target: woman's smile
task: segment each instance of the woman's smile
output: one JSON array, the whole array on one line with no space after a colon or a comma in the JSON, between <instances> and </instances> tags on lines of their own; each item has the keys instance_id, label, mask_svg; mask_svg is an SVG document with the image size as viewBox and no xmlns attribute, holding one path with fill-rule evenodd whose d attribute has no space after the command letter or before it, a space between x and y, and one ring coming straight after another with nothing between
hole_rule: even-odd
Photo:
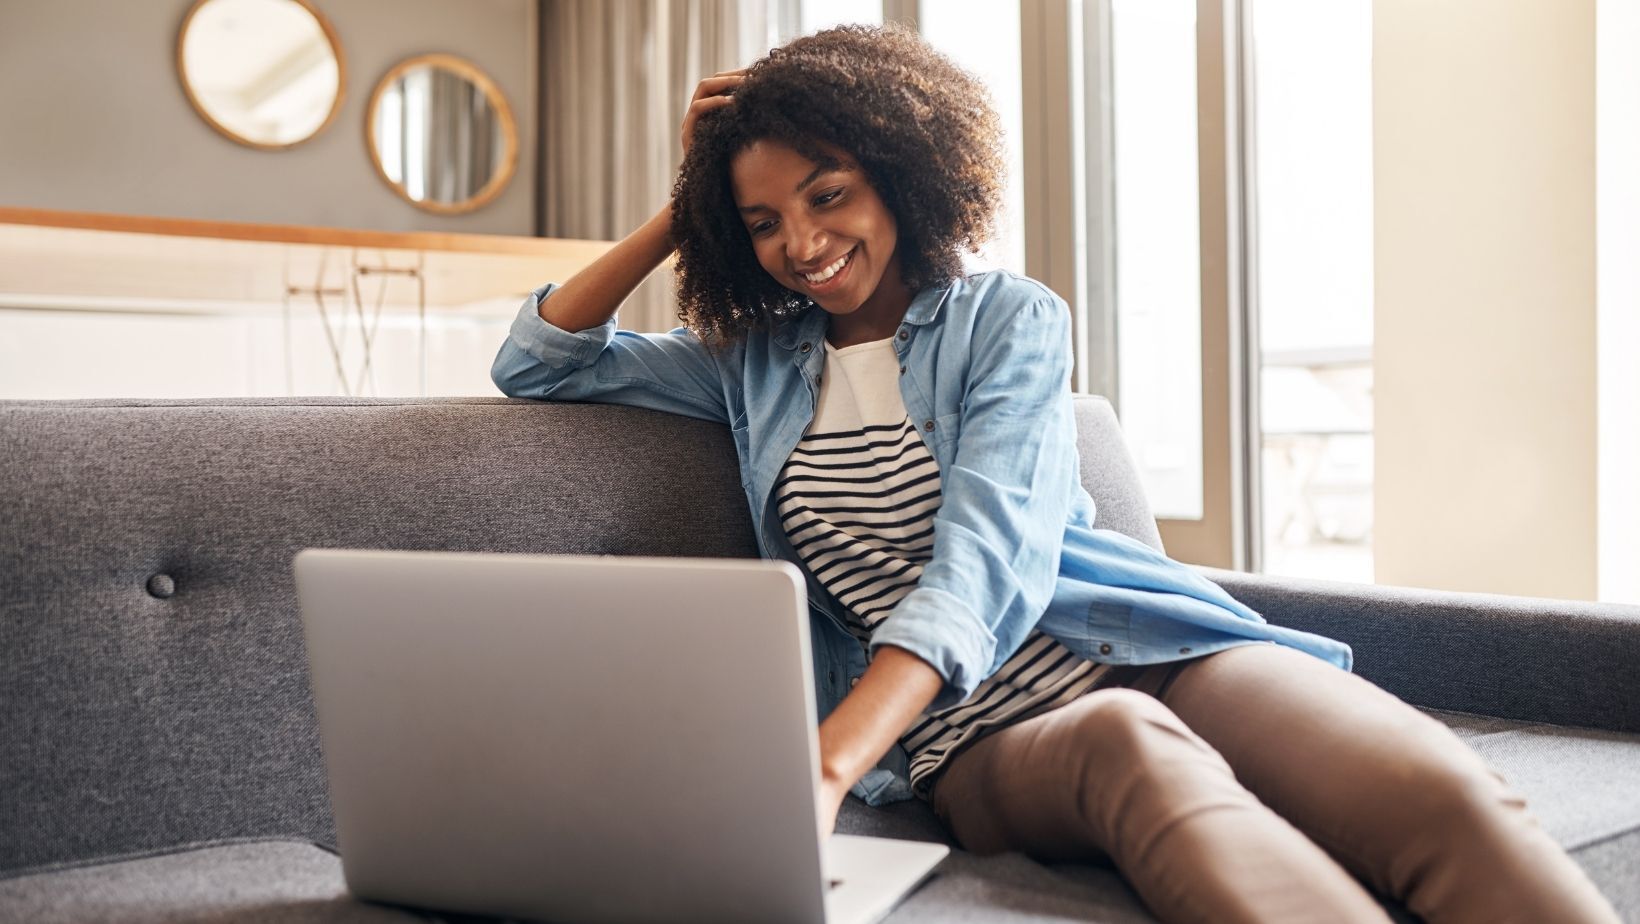
<instances>
[{"instance_id":1,"label":"woman's smile","mask_svg":"<svg viewBox=\"0 0 1640 924\"><path fill-rule=\"evenodd\" d=\"M753 142L733 156L730 167L734 201L760 266L785 288L807 297L831 316L828 338L835 344L876 339L898 326L912 296L900 273L897 221L856 161L846 151L819 143L818 162L779 141L765 139Z\"/></svg>"},{"instance_id":2,"label":"woman's smile","mask_svg":"<svg viewBox=\"0 0 1640 924\"><path fill-rule=\"evenodd\" d=\"M797 271L799 277L810 294L816 298L833 293L844 285L850 275L858 245L857 244L836 260L814 272Z\"/></svg>"}]
</instances>

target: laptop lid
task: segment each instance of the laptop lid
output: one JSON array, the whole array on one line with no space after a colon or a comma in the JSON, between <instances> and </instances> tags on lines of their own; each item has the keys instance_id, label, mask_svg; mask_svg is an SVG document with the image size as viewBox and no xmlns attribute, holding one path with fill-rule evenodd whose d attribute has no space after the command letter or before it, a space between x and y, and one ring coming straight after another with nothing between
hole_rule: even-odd
<instances>
[{"instance_id":1,"label":"laptop lid","mask_svg":"<svg viewBox=\"0 0 1640 924\"><path fill-rule=\"evenodd\" d=\"M349 888L361 898L453 910L581 921L823 921L821 849L814 799L818 760L804 587L798 570L785 561L308 550L296 556L296 576L343 869Z\"/></svg>"}]
</instances>

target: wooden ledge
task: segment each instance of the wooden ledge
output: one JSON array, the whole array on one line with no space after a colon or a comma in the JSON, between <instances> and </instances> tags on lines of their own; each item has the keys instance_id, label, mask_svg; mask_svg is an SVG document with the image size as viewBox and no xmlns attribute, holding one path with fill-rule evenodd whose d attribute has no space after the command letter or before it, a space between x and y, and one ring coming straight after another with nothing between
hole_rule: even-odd
<instances>
[{"instance_id":1,"label":"wooden ledge","mask_svg":"<svg viewBox=\"0 0 1640 924\"><path fill-rule=\"evenodd\" d=\"M580 256L589 262L610 248L611 242L570 239L441 232L394 232L308 226L232 222L30 208L0 207L0 223L60 228L277 243L322 245L376 249L498 254L574 259Z\"/></svg>"}]
</instances>

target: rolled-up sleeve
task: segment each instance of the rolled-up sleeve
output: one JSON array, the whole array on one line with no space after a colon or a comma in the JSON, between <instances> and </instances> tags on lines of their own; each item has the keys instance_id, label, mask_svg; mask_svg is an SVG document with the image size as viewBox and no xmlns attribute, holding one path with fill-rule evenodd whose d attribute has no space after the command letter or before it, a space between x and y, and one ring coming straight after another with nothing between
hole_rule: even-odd
<instances>
[{"instance_id":1,"label":"rolled-up sleeve","mask_svg":"<svg viewBox=\"0 0 1640 924\"><path fill-rule=\"evenodd\" d=\"M521 306L492 365L491 379L502 393L511 397L607 403L641 407L722 423L728 423L722 366L695 334L683 327L658 335L619 330L615 315L600 326L573 333L542 320L537 306L558 288L550 283L534 291Z\"/></svg>"},{"instance_id":2,"label":"rolled-up sleeve","mask_svg":"<svg viewBox=\"0 0 1640 924\"><path fill-rule=\"evenodd\" d=\"M946 684L930 708L944 708L963 701L1022 644L1050 603L1055 588L1066 521L1077 478L1074 417L1069 381L1071 354L1069 307L1055 295L1040 296L976 337L955 459L942 474L942 502L934 520L934 548L917 584L872 633L872 651L889 644L915 653L940 673Z\"/></svg>"}]
</instances>

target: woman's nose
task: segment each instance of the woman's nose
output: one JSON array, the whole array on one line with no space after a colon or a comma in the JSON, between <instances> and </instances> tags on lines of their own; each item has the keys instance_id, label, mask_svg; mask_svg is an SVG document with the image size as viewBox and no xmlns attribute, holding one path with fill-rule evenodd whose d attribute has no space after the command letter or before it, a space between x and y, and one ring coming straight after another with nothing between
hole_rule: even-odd
<instances>
[{"instance_id":1,"label":"woman's nose","mask_svg":"<svg viewBox=\"0 0 1640 924\"><path fill-rule=\"evenodd\" d=\"M827 235L818 226L793 222L787 225L789 233L787 244L788 255L794 263L801 265L808 263L824 255L827 244Z\"/></svg>"}]
</instances>

